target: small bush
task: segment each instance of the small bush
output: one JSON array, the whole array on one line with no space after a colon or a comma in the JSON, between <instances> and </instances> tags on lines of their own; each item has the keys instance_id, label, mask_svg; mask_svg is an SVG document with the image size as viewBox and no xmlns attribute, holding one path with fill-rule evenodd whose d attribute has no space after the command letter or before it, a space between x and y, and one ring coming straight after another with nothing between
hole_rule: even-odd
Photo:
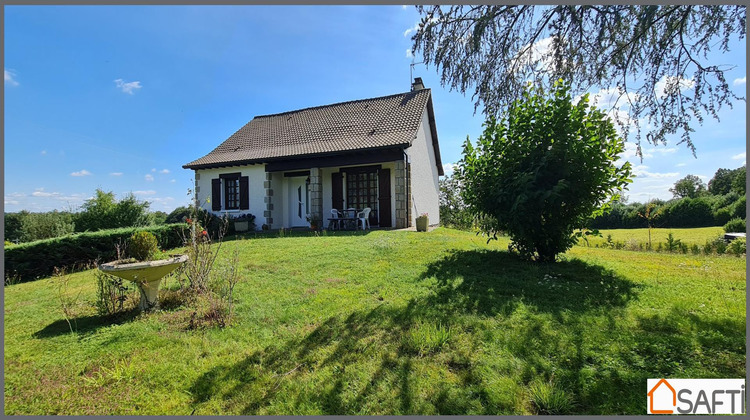
<instances>
[{"instance_id":1,"label":"small bush","mask_svg":"<svg viewBox=\"0 0 750 420\"><path fill-rule=\"evenodd\" d=\"M681 242L679 239L675 239L672 233L668 233L667 239L665 245L666 250L671 253L680 250L681 246Z\"/></svg>"},{"instance_id":2,"label":"small bush","mask_svg":"<svg viewBox=\"0 0 750 420\"><path fill-rule=\"evenodd\" d=\"M724 231L728 233L733 232L746 232L746 220L738 218L733 218L723 226Z\"/></svg>"},{"instance_id":3,"label":"small bush","mask_svg":"<svg viewBox=\"0 0 750 420\"><path fill-rule=\"evenodd\" d=\"M736 256L740 256L746 253L746 239L742 238L738 238L731 241L729 245L727 251L731 254Z\"/></svg>"},{"instance_id":4,"label":"small bush","mask_svg":"<svg viewBox=\"0 0 750 420\"><path fill-rule=\"evenodd\" d=\"M693 255L697 255L701 253L699 246L696 244L692 244L690 248L691 252Z\"/></svg>"},{"instance_id":5,"label":"small bush","mask_svg":"<svg viewBox=\"0 0 750 420\"><path fill-rule=\"evenodd\" d=\"M712 247L718 255L722 255L726 252L727 246L727 244L723 237L717 237L712 243Z\"/></svg>"},{"instance_id":6,"label":"small bush","mask_svg":"<svg viewBox=\"0 0 750 420\"><path fill-rule=\"evenodd\" d=\"M152 233L145 231L139 231L141 232L136 232L130 237L128 245L130 255L140 261L150 261L158 251L158 243L156 238Z\"/></svg>"},{"instance_id":7,"label":"small bush","mask_svg":"<svg viewBox=\"0 0 750 420\"><path fill-rule=\"evenodd\" d=\"M572 410L573 406L572 398L558 385L551 382L535 382L530 385L529 390L532 402L538 414L558 415L568 413Z\"/></svg>"}]
</instances>

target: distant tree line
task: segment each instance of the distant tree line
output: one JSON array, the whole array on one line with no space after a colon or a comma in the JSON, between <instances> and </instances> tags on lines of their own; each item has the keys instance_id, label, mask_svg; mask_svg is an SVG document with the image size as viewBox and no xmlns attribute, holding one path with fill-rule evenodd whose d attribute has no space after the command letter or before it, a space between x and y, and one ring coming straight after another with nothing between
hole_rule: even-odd
<instances>
[{"instance_id":1,"label":"distant tree line","mask_svg":"<svg viewBox=\"0 0 750 420\"><path fill-rule=\"evenodd\" d=\"M118 201L112 191L106 192L97 188L94 197L85 201L78 212L68 211L33 212L23 211L5 214L4 232L6 242L21 243L64 236L69 234L83 232L94 232L99 230L130 227L139 227L164 224L169 216L165 212L157 211L153 212L149 211L150 203L146 201L139 201L131 192Z\"/></svg>"},{"instance_id":2,"label":"distant tree line","mask_svg":"<svg viewBox=\"0 0 750 420\"><path fill-rule=\"evenodd\" d=\"M646 203L620 201L613 204L610 211L589 221L589 228L602 229L635 228L647 228L650 222L653 227L667 227L680 228L715 226L723 226L733 220L746 220L746 166L735 169L719 169L707 185L697 176L689 175L677 181L670 191L673 195L672 200L656 200ZM477 228L477 222L461 198L462 185L455 175L439 180L440 190L440 218L443 226L466 230Z\"/></svg>"}]
</instances>

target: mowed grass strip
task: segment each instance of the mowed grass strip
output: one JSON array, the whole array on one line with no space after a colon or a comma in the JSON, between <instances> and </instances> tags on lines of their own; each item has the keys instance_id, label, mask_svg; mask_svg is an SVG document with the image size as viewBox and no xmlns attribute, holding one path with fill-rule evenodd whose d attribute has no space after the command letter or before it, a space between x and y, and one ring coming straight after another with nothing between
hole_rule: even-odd
<instances>
[{"instance_id":1,"label":"mowed grass strip","mask_svg":"<svg viewBox=\"0 0 750 420\"><path fill-rule=\"evenodd\" d=\"M673 233L673 238L679 240L689 246L694 244L703 247L707 241L711 241L725 234L722 226L715 227L691 228L655 228L651 229L651 240L654 250L658 243L666 243L669 233ZM645 228L639 229L600 229L601 237L589 237L589 246L602 245L606 243L608 235L611 235L613 241L618 241L627 245L630 241L636 244L640 243L646 245L649 241L649 229ZM587 246L584 241L580 240L578 245Z\"/></svg>"},{"instance_id":2,"label":"mowed grass strip","mask_svg":"<svg viewBox=\"0 0 750 420\"><path fill-rule=\"evenodd\" d=\"M443 228L427 233L378 231L365 234L319 236L298 234L282 238L238 239L225 242L217 264L222 265L234 249L240 250L243 281L236 289L236 318L226 329L186 330L181 308L142 315L131 314L114 320L97 316L91 304L95 298L94 271L72 274L71 288L82 295L72 334L57 305L53 278L5 287L5 414L494 414L644 414L646 378L739 378L745 376L745 259L728 256L679 255L575 247L551 266L524 262L507 253L507 238L487 243L484 237Z\"/></svg>"}]
</instances>

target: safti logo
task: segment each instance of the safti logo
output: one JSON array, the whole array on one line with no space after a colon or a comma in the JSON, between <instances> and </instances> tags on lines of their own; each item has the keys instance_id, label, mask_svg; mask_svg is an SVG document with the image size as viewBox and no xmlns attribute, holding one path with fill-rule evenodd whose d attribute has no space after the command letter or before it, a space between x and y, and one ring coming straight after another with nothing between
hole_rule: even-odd
<instances>
[{"instance_id":1,"label":"safti logo","mask_svg":"<svg viewBox=\"0 0 750 420\"><path fill-rule=\"evenodd\" d=\"M746 410L745 379L647 379L647 414L744 414Z\"/></svg>"}]
</instances>

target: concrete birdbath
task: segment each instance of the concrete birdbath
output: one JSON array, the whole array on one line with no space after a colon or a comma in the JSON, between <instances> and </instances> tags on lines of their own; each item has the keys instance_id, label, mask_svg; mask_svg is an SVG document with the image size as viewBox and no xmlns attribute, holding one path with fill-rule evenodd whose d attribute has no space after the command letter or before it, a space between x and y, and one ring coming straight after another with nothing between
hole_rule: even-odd
<instances>
[{"instance_id":1,"label":"concrete birdbath","mask_svg":"<svg viewBox=\"0 0 750 420\"><path fill-rule=\"evenodd\" d=\"M133 282L137 284L141 295L139 305L140 311L148 311L158 306L158 291L161 279L189 259L187 255L177 255L168 259L130 263L119 263L116 261L99 265L99 269L104 272L121 278Z\"/></svg>"}]
</instances>

